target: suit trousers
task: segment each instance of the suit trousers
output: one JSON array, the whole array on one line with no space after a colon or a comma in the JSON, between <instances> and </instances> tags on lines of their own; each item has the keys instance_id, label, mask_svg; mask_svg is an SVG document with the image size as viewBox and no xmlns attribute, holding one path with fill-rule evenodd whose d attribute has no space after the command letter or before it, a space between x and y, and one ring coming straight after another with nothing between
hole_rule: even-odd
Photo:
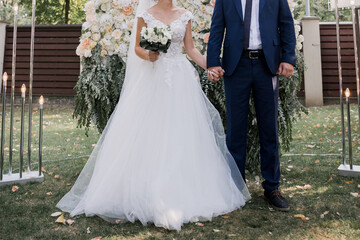
<instances>
[{"instance_id":1,"label":"suit trousers","mask_svg":"<svg viewBox=\"0 0 360 240\"><path fill-rule=\"evenodd\" d=\"M264 179L262 183L263 189L271 191L278 188L280 180L279 145L277 124L278 108L278 77L273 75L269 69L266 63L264 55L258 59L251 59L245 56L242 56L234 72L231 76L225 76L225 88L227 115L227 143L229 150L233 156L244 179L245 179L246 150L248 123L249 103L251 92L253 92L260 142L261 173Z\"/></svg>"}]
</instances>

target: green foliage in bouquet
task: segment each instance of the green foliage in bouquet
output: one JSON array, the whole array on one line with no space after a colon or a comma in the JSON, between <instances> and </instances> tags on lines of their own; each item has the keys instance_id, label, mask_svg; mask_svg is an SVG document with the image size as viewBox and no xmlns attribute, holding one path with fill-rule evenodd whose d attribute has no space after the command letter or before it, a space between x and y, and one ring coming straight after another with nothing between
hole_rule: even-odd
<instances>
[{"instance_id":1,"label":"green foliage in bouquet","mask_svg":"<svg viewBox=\"0 0 360 240\"><path fill-rule=\"evenodd\" d=\"M91 58L82 58L82 70L75 88L76 93L75 100L75 109L73 114L73 118L77 118L78 123L78 127L84 127L87 135L89 128L92 123L96 126L99 132L102 132L105 127L107 122L116 106L118 101L125 74L125 64L118 55L102 57L101 54L100 46L96 46L92 51L93 55Z\"/></svg>"}]
</instances>

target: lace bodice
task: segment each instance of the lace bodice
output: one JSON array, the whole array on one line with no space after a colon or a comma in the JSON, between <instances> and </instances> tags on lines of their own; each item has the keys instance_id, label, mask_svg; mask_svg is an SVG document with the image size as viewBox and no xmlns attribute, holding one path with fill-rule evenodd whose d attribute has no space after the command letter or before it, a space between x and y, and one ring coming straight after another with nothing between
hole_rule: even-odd
<instances>
[{"instance_id":1,"label":"lace bodice","mask_svg":"<svg viewBox=\"0 0 360 240\"><path fill-rule=\"evenodd\" d=\"M181 55L182 53L183 40L185 36L186 28L186 27L188 23L193 17L192 13L188 11L184 12L180 17L175 20L171 22L170 26L172 34L172 41L167 53L163 55L167 56L166 57L170 56L174 56ZM143 18L148 27L157 27L155 26L162 27L167 26L166 24L161 21L157 19L151 14L146 11L139 15L139 17Z\"/></svg>"}]
</instances>

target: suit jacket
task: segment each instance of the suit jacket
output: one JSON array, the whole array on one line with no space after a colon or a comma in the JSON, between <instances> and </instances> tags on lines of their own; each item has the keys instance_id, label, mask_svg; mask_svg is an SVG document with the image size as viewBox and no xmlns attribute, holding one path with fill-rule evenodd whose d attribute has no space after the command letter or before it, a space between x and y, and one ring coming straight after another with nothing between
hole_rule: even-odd
<instances>
[{"instance_id":1,"label":"suit jacket","mask_svg":"<svg viewBox=\"0 0 360 240\"><path fill-rule=\"evenodd\" d=\"M244 25L241 0L216 0L215 8L213 14L207 53L207 67L220 66L225 70L225 75L230 76L234 71L242 55L243 49L244 29ZM276 75L280 62L286 62L295 66L296 62L296 55L295 51L296 43L293 19L287 0L260 0L259 9L259 24L263 50L267 64L271 72ZM220 60L221 46L223 45L222 66Z\"/></svg>"}]
</instances>

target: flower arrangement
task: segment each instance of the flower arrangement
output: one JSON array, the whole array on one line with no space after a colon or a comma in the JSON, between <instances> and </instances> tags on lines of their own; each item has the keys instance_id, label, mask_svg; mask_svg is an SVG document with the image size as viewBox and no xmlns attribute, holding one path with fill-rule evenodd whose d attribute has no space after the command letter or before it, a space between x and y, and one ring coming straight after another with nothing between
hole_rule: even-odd
<instances>
[{"instance_id":1,"label":"flower arrangement","mask_svg":"<svg viewBox=\"0 0 360 240\"><path fill-rule=\"evenodd\" d=\"M84 10L86 14L86 22L83 23L82 30L82 34L79 45L76 51L77 55L84 57L91 57L94 47L100 44L101 56L105 57L106 55L111 56L115 54L126 60L131 31L133 27L136 9L139 0L91 0L86 3Z\"/></svg>"},{"instance_id":2,"label":"flower arrangement","mask_svg":"<svg viewBox=\"0 0 360 240\"><path fill-rule=\"evenodd\" d=\"M167 53L168 48L170 47L171 41L171 31L170 26L162 28L158 27L151 28L147 27L143 27L141 31L141 35L140 46L145 49L148 50L159 52Z\"/></svg>"}]
</instances>

